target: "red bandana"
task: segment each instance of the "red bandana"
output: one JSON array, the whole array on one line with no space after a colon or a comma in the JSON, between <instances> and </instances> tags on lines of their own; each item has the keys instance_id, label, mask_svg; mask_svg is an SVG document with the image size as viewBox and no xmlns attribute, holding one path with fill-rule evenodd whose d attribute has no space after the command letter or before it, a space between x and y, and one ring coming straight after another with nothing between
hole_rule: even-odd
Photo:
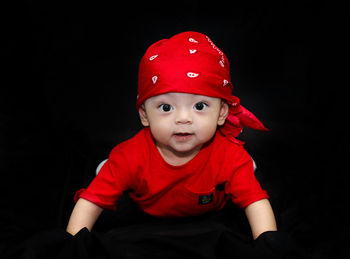
<instances>
[{"instance_id":1,"label":"red bandana","mask_svg":"<svg viewBox=\"0 0 350 259\"><path fill-rule=\"evenodd\" d=\"M229 105L229 115L224 125L219 128L222 133L233 142L240 143L235 137L241 132L244 126L258 130L267 130L257 118L240 104L239 98L232 95L233 88L230 75L229 63L226 56L207 36L197 32L190 31L178 34L169 39L164 39L155 43L150 46L141 60L139 70L138 93L136 107L138 109L146 99L158 95L171 92L178 92L202 95L224 99Z\"/></svg>"}]
</instances>

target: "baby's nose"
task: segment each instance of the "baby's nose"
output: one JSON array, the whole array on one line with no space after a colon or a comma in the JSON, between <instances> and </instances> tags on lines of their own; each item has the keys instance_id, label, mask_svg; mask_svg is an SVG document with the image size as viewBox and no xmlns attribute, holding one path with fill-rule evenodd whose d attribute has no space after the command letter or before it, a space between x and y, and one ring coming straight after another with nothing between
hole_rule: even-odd
<instances>
[{"instance_id":1,"label":"baby's nose","mask_svg":"<svg viewBox=\"0 0 350 259\"><path fill-rule=\"evenodd\" d=\"M193 122L191 114L191 112L186 109L180 109L182 110L178 110L176 114L176 118L175 120L176 124L191 124Z\"/></svg>"}]
</instances>

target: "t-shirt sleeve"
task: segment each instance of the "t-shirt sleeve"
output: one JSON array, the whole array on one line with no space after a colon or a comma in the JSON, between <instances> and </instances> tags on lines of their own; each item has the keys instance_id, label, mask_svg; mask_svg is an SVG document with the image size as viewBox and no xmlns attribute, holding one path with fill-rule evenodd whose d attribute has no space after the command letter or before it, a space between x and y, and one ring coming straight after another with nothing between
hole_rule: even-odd
<instances>
[{"instance_id":1,"label":"t-shirt sleeve","mask_svg":"<svg viewBox=\"0 0 350 259\"><path fill-rule=\"evenodd\" d=\"M232 200L238 207L245 208L252 203L269 197L266 191L262 189L260 184L255 176L254 169L254 163L248 153L244 150L235 158L237 165L232 175L231 181L226 185L226 192L232 195Z\"/></svg>"},{"instance_id":2,"label":"t-shirt sleeve","mask_svg":"<svg viewBox=\"0 0 350 259\"><path fill-rule=\"evenodd\" d=\"M113 150L110 155L106 163L102 167L98 174L93 180L90 184L87 189L82 189L76 192L74 199L75 203L79 198L85 199L93 203L102 208L112 210L116 210L117 206L117 200L123 195L123 191L127 190L130 182L130 173L128 169L127 162L124 157L120 154L118 154L118 150Z\"/></svg>"}]
</instances>

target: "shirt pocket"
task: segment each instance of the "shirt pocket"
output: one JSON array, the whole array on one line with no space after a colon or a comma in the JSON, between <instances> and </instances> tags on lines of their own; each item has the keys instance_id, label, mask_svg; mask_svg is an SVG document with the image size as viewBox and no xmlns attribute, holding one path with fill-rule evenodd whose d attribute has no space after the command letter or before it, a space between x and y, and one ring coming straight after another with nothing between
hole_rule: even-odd
<instances>
[{"instance_id":1,"label":"shirt pocket","mask_svg":"<svg viewBox=\"0 0 350 259\"><path fill-rule=\"evenodd\" d=\"M224 191L218 190L216 187L208 188L204 191L197 191L192 189L188 187L185 187L183 193L186 200L187 200L186 205L193 215L199 215L207 212L221 209L226 203Z\"/></svg>"}]
</instances>

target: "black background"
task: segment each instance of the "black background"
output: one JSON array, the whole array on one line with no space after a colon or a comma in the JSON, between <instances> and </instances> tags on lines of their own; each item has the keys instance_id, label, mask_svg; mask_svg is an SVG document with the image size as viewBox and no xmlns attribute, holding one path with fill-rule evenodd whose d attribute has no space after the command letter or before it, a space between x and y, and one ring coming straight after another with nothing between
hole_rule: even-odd
<instances>
[{"instance_id":1,"label":"black background","mask_svg":"<svg viewBox=\"0 0 350 259\"><path fill-rule=\"evenodd\" d=\"M0 198L0 219L2 240L15 240L18 233L31 234L43 229L65 228L73 204L72 200L75 190L86 186L93 177L95 168L115 145L134 135L141 128L135 108L138 64L147 47L154 42L183 31L194 30L208 35L228 56L231 66L232 81L243 105L257 115L271 131L265 133L247 130L239 137L246 142L246 147L260 168L262 185L269 191L280 229L292 233L300 242L320 256L345 249L345 238L350 230L348 222L347 180L349 149L349 136L347 132L348 74L347 43L349 6L339 6L333 2L313 1L262 1L258 3L250 1L153 1L114 3L75 1L25 1L1 7L1 46L0 121Z\"/></svg>"}]
</instances>

